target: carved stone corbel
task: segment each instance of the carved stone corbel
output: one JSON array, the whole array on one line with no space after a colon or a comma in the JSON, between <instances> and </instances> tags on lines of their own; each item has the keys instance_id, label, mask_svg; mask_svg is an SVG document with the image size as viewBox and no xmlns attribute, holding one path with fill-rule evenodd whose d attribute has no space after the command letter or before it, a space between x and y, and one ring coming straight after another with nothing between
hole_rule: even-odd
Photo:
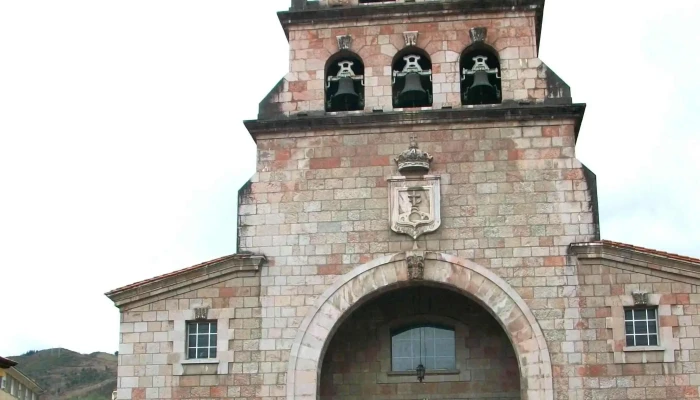
<instances>
[{"instance_id":1,"label":"carved stone corbel","mask_svg":"<svg viewBox=\"0 0 700 400\"><path fill-rule=\"evenodd\" d=\"M339 35L341 36L337 36L337 42L339 51L340 50L349 50L352 46L353 38L349 35Z\"/></svg>"},{"instance_id":2,"label":"carved stone corbel","mask_svg":"<svg viewBox=\"0 0 700 400\"><path fill-rule=\"evenodd\" d=\"M408 32L404 32L403 34L405 42L405 46L417 46L418 34L420 34L416 31L410 31Z\"/></svg>"},{"instance_id":3,"label":"carved stone corbel","mask_svg":"<svg viewBox=\"0 0 700 400\"><path fill-rule=\"evenodd\" d=\"M425 259L422 253L407 253L406 260L408 275L409 280L422 280L424 277L425 263Z\"/></svg>"},{"instance_id":4,"label":"carved stone corbel","mask_svg":"<svg viewBox=\"0 0 700 400\"><path fill-rule=\"evenodd\" d=\"M204 320L208 319L208 314L209 308L207 307L204 307L200 308L194 308L195 320Z\"/></svg>"},{"instance_id":5,"label":"carved stone corbel","mask_svg":"<svg viewBox=\"0 0 700 400\"><path fill-rule=\"evenodd\" d=\"M471 28L469 32L472 43L484 42L486 40L487 34L488 31L486 27L473 27L475 28Z\"/></svg>"},{"instance_id":6,"label":"carved stone corbel","mask_svg":"<svg viewBox=\"0 0 700 400\"><path fill-rule=\"evenodd\" d=\"M648 293L644 291L634 291L632 294L633 300L635 305L647 305L649 301L648 297Z\"/></svg>"}]
</instances>

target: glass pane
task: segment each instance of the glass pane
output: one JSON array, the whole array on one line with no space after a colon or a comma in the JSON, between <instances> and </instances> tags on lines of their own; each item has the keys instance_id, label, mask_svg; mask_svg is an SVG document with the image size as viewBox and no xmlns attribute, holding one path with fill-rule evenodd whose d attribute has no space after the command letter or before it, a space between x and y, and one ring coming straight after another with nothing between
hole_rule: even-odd
<instances>
[{"instance_id":1,"label":"glass pane","mask_svg":"<svg viewBox=\"0 0 700 400\"><path fill-rule=\"evenodd\" d=\"M200 323L199 326L199 333L209 333L209 328L210 324L208 323Z\"/></svg>"},{"instance_id":2,"label":"glass pane","mask_svg":"<svg viewBox=\"0 0 700 400\"><path fill-rule=\"evenodd\" d=\"M393 370L396 371L404 371L411 370L412 368L412 359L408 358L395 358L393 362Z\"/></svg>"},{"instance_id":3,"label":"glass pane","mask_svg":"<svg viewBox=\"0 0 700 400\"><path fill-rule=\"evenodd\" d=\"M188 359L192 359L196 358L196 349L194 348L190 348L188 351Z\"/></svg>"},{"instance_id":4,"label":"glass pane","mask_svg":"<svg viewBox=\"0 0 700 400\"><path fill-rule=\"evenodd\" d=\"M198 346L197 345L196 339L196 335L189 335L188 340L189 346L194 347Z\"/></svg>"},{"instance_id":5,"label":"glass pane","mask_svg":"<svg viewBox=\"0 0 700 400\"><path fill-rule=\"evenodd\" d=\"M635 320L645 320L646 318L646 310L644 309L636 309L638 310L634 310L634 316Z\"/></svg>"},{"instance_id":6,"label":"glass pane","mask_svg":"<svg viewBox=\"0 0 700 400\"><path fill-rule=\"evenodd\" d=\"M392 348L392 353L394 357L412 357L412 342L410 341L401 340L399 341L394 341Z\"/></svg>"},{"instance_id":7,"label":"glass pane","mask_svg":"<svg viewBox=\"0 0 700 400\"><path fill-rule=\"evenodd\" d=\"M636 345L639 346L647 346L648 344L648 337L645 335L636 335Z\"/></svg>"},{"instance_id":8,"label":"glass pane","mask_svg":"<svg viewBox=\"0 0 700 400\"><path fill-rule=\"evenodd\" d=\"M422 353L423 355L425 354L425 350L421 349L421 342L418 340L414 340L410 342L410 345L411 349L409 354L414 357L419 357Z\"/></svg>"},{"instance_id":9,"label":"glass pane","mask_svg":"<svg viewBox=\"0 0 700 400\"><path fill-rule=\"evenodd\" d=\"M411 332L408 331L399 333L393 335L392 338L393 341L400 340L405 340L410 339L410 333Z\"/></svg>"},{"instance_id":10,"label":"glass pane","mask_svg":"<svg viewBox=\"0 0 700 400\"><path fill-rule=\"evenodd\" d=\"M447 329L446 329L439 328L435 329L435 337L438 338L443 338L447 339L450 338L454 338L454 331Z\"/></svg>"},{"instance_id":11,"label":"glass pane","mask_svg":"<svg viewBox=\"0 0 700 400\"><path fill-rule=\"evenodd\" d=\"M423 348L422 355L426 358L434 357L436 355L435 352L436 345L435 340L431 338L432 339L425 339Z\"/></svg>"},{"instance_id":12,"label":"glass pane","mask_svg":"<svg viewBox=\"0 0 700 400\"><path fill-rule=\"evenodd\" d=\"M657 330L656 321L649 321L648 324L648 329L649 333L657 333Z\"/></svg>"},{"instance_id":13,"label":"glass pane","mask_svg":"<svg viewBox=\"0 0 700 400\"><path fill-rule=\"evenodd\" d=\"M436 356L445 357L453 357L455 352L455 348L453 340L447 339L436 340L435 352Z\"/></svg>"},{"instance_id":14,"label":"glass pane","mask_svg":"<svg viewBox=\"0 0 700 400\"><path fill-rule=\"evenodd\" d=\"M205 348L200 348L198 349L197 350L197 358L207 358L208 356L208 350Z\"/></svg>"},{"instance_id":15,"label":"glass pane","mask_svg":"<svg viewBox=\"0 0 700 400\"><path fill-rule=\"evenodd\" d=\"M635 324L635 333L638 334L646 334L647 332L647 322L641 321L637 321L633 324Z\"/></svg>"},{"instance_id":16,"label":"glass pane","mask_svg":"<svg viewBox=\"0 0 700 400\"><path fill-rule=\"evenodd\" d=\"M429 327L423 329L423 340L428 341L432 341L435 337L435 328Z\"/></svg>"},{"instance_id":17,"label":"glass pane","mask_svg":"<svg viewBox=\"0 0 700 400\"><path fill-rule=\"evenodd\" d=\"M211 358L215 358L216 356L216 348L210 348L209 353L209 357Z\"/></svg>"},{"instance_id":18,"label":"glass pane","mask_svg":"<svg viewBox=\"0 0 700 400\"><path fill-rule=\"evenodd\" d=\"M189 323L187 327L188 333L196 333L196 324Z\"/></svg>"},{"instance_id":19,"label":"glass pane","mask_svg":"<svg viewBox=\"0 0 700 400\"><path fill-rule=\"evenodd\" d=\"M649 340L649 345L653 346L657 346L658 344L658 339L657 335L650 335Z\"/></svg>"},{"instance_id":20,"label":"glass pane","mask_svg":"<svg viewBox=\"0 0 700 400\"><path fill-rule=\"evenodd\" d=\"M633 322L626 322L625 325L625 330L626 334L632 334L634 333L633 328Z\"/></svg>"},{"instance_id":21,"label":"glass pane","mask_svg":"<svg viewBox=\"0 0 700 400\"><path fill-rule=\"evenodd\" d=\"M207 335L198 335L198 346L202 347L206 347L209 346L209 336Z\"/></svg>"},{"instance_id":22,"label":"glass pane","mask_svg":"<svg viewBox=\"0 0 700 400\"><path fill-rule=\"evenodd\" d=\"M436 360L435 365L435 369L448 369L450 370L455 368L455 363L454 358L450 357L437 357Z\"/></svg>"},{"instance_id":23,"label":"glass pane","mask_svg":"<svg viewBox=\"0 0 700 400\"><path fill-rule=\"evenodd\" d=\"M625 319L627 320L631 320L633 315L632 314L632 310L625 310Z\"/></svg>"},{"instance_id":24,"label":"glass pane","mask_svg":"<svg viewBox=\"0 0 700 400\"><path fill-rule=\"evenodd\" d=\"M629 346L634 346L634 336L632 335L628 335L626 338L626 345Z\"/></svg>"},{"instance_id":25,"label":"glass pane","mask_svg":"<svg viewBox=\"0 0 700 400\"><path fill-rule=\"evenodd\" d=\"M651 319L655 319L656 317L656 309L648 309L648 318Z\"/></svg>"},{"instance_id":26,"label":"glass pane","mask_svg":"<svg viewBox=\"0 0 700 400\"><path fill-rule=\"evenodd\" d=\"M215 323L211 323L210 328L210 332L213 333L217 333L217 324Z\"/></svg>"}]
</instances>

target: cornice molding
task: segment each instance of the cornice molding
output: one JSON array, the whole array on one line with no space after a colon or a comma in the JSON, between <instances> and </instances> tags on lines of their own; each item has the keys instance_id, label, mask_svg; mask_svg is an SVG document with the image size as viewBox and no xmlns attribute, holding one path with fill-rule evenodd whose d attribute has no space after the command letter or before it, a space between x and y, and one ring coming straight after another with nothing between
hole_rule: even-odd
<instances>
[{"instance_id":1,"label":"cornice molding","mask_svg":"<svg viewBox=\"0 0 700 400\"><path fill-rule=\"evenodd\" d=\"M144 282L106 293L106 296L114 302L116 307L123 309L130 309L202 288L230 279L232 275L237 275L245 273L257 273L266 259L263 255L247 255L243 257L237 255L233 255L212 263L205 264L200 267L189 269L155 278Z\"/></svg>"},{"instance_id":2,"label":"cornice molding","mask_svg":"<svg viewBox=\"0 0 700 400\"><path fill-rule=\"evenodd\" d=\"M474 108L468 107L448 109L435 109L411 111L371 112L335 114L325 113L287 116L271 119L261 119L244 121L245 126L255 141L260 135L298 131L308 131L329 129L338 130L364 128L376 128L388 126L407 125L441 125L455 123L474 123L541 120L574 119L575 125L576 139L585 112L586 104L535 104L531 105L509 104Z\"/></svg>"},{"instance_id":3,"label":"cornice molding","mask_svg":"<svg viewBox=\"0 0 700 400\"><path fill-rule=\"evenodd\" d=\"M595 260L607 261L606 265L614 264L613 267L636 273L650 275L695 285L700 285L700 263L669 257L660 254L624 247L616 246L610 243L600 242L590 242L588 243L574 243L569 246L569 253L574 256L583 264L589 264Z\"/></svg>"},{"instance_id":4,"label":"cornice molding","mask_svg":"<svg viewBox=\"0 0 700 400\"><path fill-rule=\"evenodd\" d=\"M537 46L539 50L545 0L454 0L450 1L434 1L363 5L357 5L341 7L322 7L317 4L299 1L295 1L292 8L288 11L278 12L278 17L288 38L290 26L301 24L315 24L328 22L335 23L342 21L369 20L385 19L397 16L415 18L437 15L473 14L477 13L494 12L535 11L536 15L536 24Z\"/></svg>"}]
</instances>

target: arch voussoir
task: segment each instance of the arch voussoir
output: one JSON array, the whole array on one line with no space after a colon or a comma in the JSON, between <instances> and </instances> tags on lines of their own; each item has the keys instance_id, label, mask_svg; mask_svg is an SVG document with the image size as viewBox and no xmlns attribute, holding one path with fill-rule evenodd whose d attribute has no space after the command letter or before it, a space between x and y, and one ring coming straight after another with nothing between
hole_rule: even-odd
<instances>
[{"instance_id":1,"label":"arch voussoir","mask_svg":"<svg viewBox=\"0 0 700 400\"><path fill-rule=\"evenodd\" d=\"M521 376L522 398L526 400L553 400L552 366L546 341L537 321L527 305L514 289L498 276L480 265L449 255L429 252L425 254L425 272L422 278L425 283L444 285L454 291L460 292L478 302L498 320L511 341L518 360ZM405 261L406 255L400 254L384 257L358 267L340 278L322 294L302 322L291 350L287 378L287 400L317 400L318 390L323 354L335 331L346 317L360 304L381 292L397 285L410 283Z\"/></svg>"}]
</instances>

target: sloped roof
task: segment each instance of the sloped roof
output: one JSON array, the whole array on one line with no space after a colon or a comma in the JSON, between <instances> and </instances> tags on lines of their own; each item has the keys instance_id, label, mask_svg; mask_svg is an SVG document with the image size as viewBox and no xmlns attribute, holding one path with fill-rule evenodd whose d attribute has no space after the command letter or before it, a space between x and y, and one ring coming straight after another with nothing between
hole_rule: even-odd
<instances>
[{"instance_id":1,"label":"sloped roof","mask_svg":"<svg viewBox=\"0 0 700 400\"><path fill-rule=\"evenodd\" d=\"M237 253L208 261L189 267L124 286L105 293L107 297L114 301L116 306L120 307L137 302L146 302L150 299L162 298L181 291L211 284L218 279L223 279L233 273L256 271L265 260L265 256L248 253Z\"/></svg>"},{"instance_id":2,"label":"sloped roof","mask_svg":"<svg viewBox=\"0 0 700 400\"><path fill-rule=\"evenodd\" d=\"M700 264L700 259L681 255L648 248L633 245L609 240L598 241L585 243L576 243L571 245L574 246L599 245L603 245L621 249L634 251L654 256L662 257L674 260L682 261L690 263Z\"/></svg>"},{"instance_id":3,"label":"sloped roof","mask_svg":"<svg viewBox=\"0 0 700 400\"><path fill-rule=\"evenodd\" d=\"M183 274L187 272L232 259L244 256L239 254L233 254L231 255L225 256L208 261L185 268L151 278L136 282L113 290L105 293L106 296L110 296L115 294L142 286L146 284L158 281Z\"/></svg>"},{"instance_id":4,"label":"sloped roof","mask_svg":"<svg viewBox=\"0 0 700 400\"><path fill-rule=\"evenodd\" d=\"M11 360L0 356L0 368L8 368L13 367L17 365L17 362Z\"/></svg>"}]
</instances>

